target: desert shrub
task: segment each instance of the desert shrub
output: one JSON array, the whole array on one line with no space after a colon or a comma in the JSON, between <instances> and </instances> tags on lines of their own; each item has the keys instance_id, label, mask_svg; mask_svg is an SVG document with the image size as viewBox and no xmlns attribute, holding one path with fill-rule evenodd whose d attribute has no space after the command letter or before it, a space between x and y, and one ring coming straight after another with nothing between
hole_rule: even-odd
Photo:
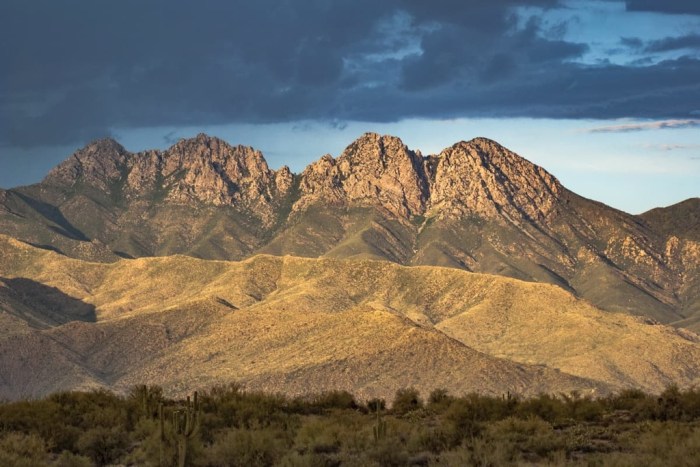
<instances>
[{"instance_id":1,"label":"desert shrub","mask_svg":"<svg viewBox=\"0 0 700 467\"><path fill-rule=\"evenodd\" d=\"M668 386L660 395L657 400L656 420L677 420L690 421L700 418L700 389L694 388L682 391L676 386Z\"/></svg>"},{"instance_id":2,"label":"desert shrub","mask_svg":"<svg viewBox=\"0 0 700 467\"><path fill-rule=\"evenodd\" d=\"M176 454L175 449L175 443L171 428L169 421L166 421L164 429L165 439L161 446L160 427L159 420L147 418L141 418L135 425L133 429L130 433L130 444L135 446L125 459L127 464L142 465L158 465L160 462L161 450L162 448L164 458L170 459L174 459Z\"/></svg>"},{"instance_id":3,"label":"desert shrub","mask_svg":"<svg viewBox=\"0 0 700 467\"><path fill-rule=\"evenodd\" d=\"M128 442L127 434L118 427L111 428L100 426L95 426L81 434L76 444L77 449L79 453L85 455L91 459L98 465L104 465L112 463L119 459L125 452Z\"/></svg>"},{"instance_id":4,"label":"desert shrub","mask_svg":"<svg viewBox=\"0 0 700 467\"><path fill-rule=\"evenodd\" d=\"M372 447L368 453L367 457L381 466L392 467L402 467L408 465L409 455L403 447L390 440L385 440Z\"/></svg>"},{"instance_id":5,"label":"desert shrub","mask_svg":"<svg viewBox=\"0 0 700 467\"><path fill-rule=\"evenodd\" d=\"M517 411L518 405L518 399L509 396L497 397L493 397L476 394L471 394L465 397L474 414L474 418L479 421L501 420L513 415Z\"/></svg>"},{"instance_id":6,"label":"desert shrub","mask_svg":"<svg viewBox=\"0 0 700 467\"><path fill-rule=\"evenodd\" d=\"M418 391L414 388L408 388L406 389L401 389L397 390L391 409L392 413L399 415L404 415L412 411L414 411L423 407L423 403Z\"/></svg>"},{"instance_id":7,"label":"desert shrub","mask_svg":"<svg viewBox=\"0 0 700 467\"><path fill-rule=\"evenodd\" d=\"M448 408L443 415L443 430L449 446L453 447L458 445L466 438L473 438L479 435L483 429L483 425L477 417L477 413L468 399L464 398L459 398L452 401Z\"/></svg>"},{"instance_id":8,"label":"desert shrub","mask_svg":"<svg viewBox=\"0 0 700 467\"><path fill-rule=\"evenodd\" d=\"M604 405L609 416L617 420L622 420L626 419L633 421L649 420L655 418L657 410L657 401L655 397L650 396L642 391L637 389L626 389L616 394L612 395L601 401Z\"/></svg>"},{"instance_id":9,"label":"desert shrub","mask_svg":"<svg viewBox=\"0 0 700 467\"><path fill-rule=\"evenodd\" d=\"M338 461L325 455L312 453L301 453L294 451L289 451L279 460L279 465L283 467L334 467L338 466ZM361 463L356 465L364 467L367 463ZM351 463L345 462L341 465L354 465Z\"/></svg>"},{"instance_id":10,"label":"desert shrub","mask_svg":"<svg viewBox=\"0 0 700 467\"><path fill-rule=\"evenodd\" d=\"M357 409L358 405L353 395L346 391L327 391L329 392L324 392L318 395L313 398L310 405L317 408L326 410L331 409Z\"/></svg>"},{"instance_id":11,"label":"desert shrub","mask_svg":"<svg viewBox=\"0 0 700 467\"><path fill-rule=\"evenodd\" d=\"M448 407L453 398L451 397L446 389L439 388L432 390L428 398L428 406L432 409L437 411L441 411Z\"/></svg>"},{"instance_id":12,"label":"desert shrub","mask_svg":"<svg viewBox=\"0 0 700 467\"><path fill-rule=\"evenodd\" d=\"M372 431L377 423L376 408L385 405L379 398L360 408L350 393L339 391L293 399L256 392L243 392L237 384L212 389L201 395L201 424L195 438L188 445L193 465L285 465L289 466L442 465L574 464L591 465L691 465L700 455L700 390L670 387L656 397L632 389L601 399L577 396L540 396L529 399L472 395L451 398L444 390L432 391L425 409L415 388L398 391L393 410L380 412L387 431L376 441ZM164 402L165 441L162 445L165 465L176 463L176 444L171 425L172 413L182 402L163 399L160 391L137 387L125 398L104 391L57 393L42 400L0 403L0 466L49 465L74 466L122 463L129 465L159 465L161 448L159 422L148 400Z\"/></svg>"},{"instance_id":13,"label":"desert shrub","mask_svg":"<svg viewBox=\"0 0 700 467\"><path fill-rule=\"evenodd\" d=\"M653 400L645 393L638 389L626 389L607 397L604 401L608 410L625 410L632 411L639 405L640 401Z\"/></svg>"},{"instance_id":14,"label":"desert shrub","mask_svg":"<svg viewBox=\"0 0 700 467\"><path fill-rule=\"evenodd\" d=\"M63 451L56 459L52 464L52 466L57 467L92 467L93 463L90 458L72 453L68 451Z\"/></svg>"},{"instance_id":15,"label":"desert shrub","mask_svg":"<svg viewBox=\"0 0 700 467\"><path fill-rule=\"evenodd\" d=\"M440 454L438 465L461 466L487 466L491 467L511 465L518 465L514 462L515 458L515 452L511 444L504 441L494 442L485 440L481 438L475 438L450 451Z\"/></svg>"},{"instance_id":16,"label":"desert shrub","mask_svg":"<svg viewBox=\"0 0 700 467\"><path fill-rule=\"evenodd\" d=\"M540 458L545 457L553 451L564 449L563 441L558 439L550 424L539 418L533 417L526 419L512 417L489 424L485 438L495 443L504 443L511 447L511 451L516 449L523 455L533 454Z\"/></svg>"},{"instance_id":17,"label":"desert shrub","mask_svg":"<svg viewBox=\"0 0 700 467\"><path fill-rule=\"evenodd\" d=\"M205 439L209 437L209 433L223 427L254 428L285 425L294 422L289 420L289 413L294 411L284 396L268 394L260 392L243 392L238 385L233 384L226 386L218 386L200 396L200 406L203 414L202 419L203 435Z\"/></svg>"},{"instance_id":18,"label":"desert shrub","mask_svg":"<svg viewBox=\"0 0 700 467\"><path fill-rule=\"evenodd\" d=\"M223 430L215 436L215 442L205 449L204 456L204 465L213 466L224 466L259 467L276 465L288 448L284 435L276 430L269 429L249 430L231 428Z\"/></svg>"},{"instance_id":19,"label":"desert shrub","mask_svg":"<svg viewBox=\"0 0 700 467\"><path fill-rule=\"evenodd\" d=\"M686 466L697 465L697 459L700 459L700 427L674 422L663 422L655 421L638 424L635 429L624 434L620 440L623 451L630 454L626 456L620 456L620 465L633 465L631 461L636 461L636 465L679 466Z\"/></svg>"},{"instance_id":20,"label":"desert shrub","mask_svg":"<svg viewBox=\"0 0 700 467\"><path fill-rule=\"evenodd\" d=\"M449 434L440 427L425 427L419 426L408 443L409 451L413 452L426 451L433 453L439 453L449 448L451 444L451 439Z\"/></svg>"},{"instance_id":21,"label":"desert shrub","mask_svg":"<svg viewBox=\"0 0 700 467\"><path fill-rule=\"evenodd\" d=\"M206 400L213 404L219 404L233 399L237 399L243 396L244 392L240 384L234 382L227 384L214 386L206 392L200 395L200 403L204 404Z\"/></svg>"},{"instance_id":22,"label":"desert shrub","mask_svg":"<svg viewBox=\"0 0 700 467\"><path fill-rule=\"evenodd\" d=\"M536 416L548 422L553 423L564 418L566 411L562 401L553 396L545 394L541 394L536 397L522 401L519 405L516 411L517 415L523 418L527 418L530 416Z\"/></svg>"},{"instance_id":23,"label":"desert shrub","mask_svg":"<svg viewBox=\"0 0 700 467\"><path fill-rule=\"evenodd\" d=\"M386 408L386 401L383 399L378 398L369 399L366 403L367 410L371 412L375 412L379 409L380 410L385 410Z\"/></svg>"},{"instance_id":24,"label":"desert shrub","mask_svg":"<svg viewBox=\"0 0 700 467\"><path fill-rule=\"evenodd\" d=\"M636 421L651 420L668 420L691 421L700 419L700 389L692 388L682 391L677 386L669 386L658 397L649 395L640 390L634 389L627 389L602 401L608 411L623 411L628 412L631 418Z\"/></svg>"},{"instance_id":25,"label":"desert shrub","mask_svg":"<svg viewBox=\"0 0 700 467\"><path fill-rule=\"evenodd\" d=\"M596 400L589 396L582 397L576 392L574 392L569 395L563 394L562 398L564 402L564 411L567 417L579 421L592 421L600 419L605 409L602 401Z\"/></svg>"},{"instance_id":26,"label":"desert shrub","mask_svg":"<svg viewBox=\"0 0 700 467\"><path fill-rule=\"evenodd\" d=\"M126 400L130 416L135 417L157 418L158 414L159 403L163 402L163 389L159 386L138 385L131 388L128 393ZM132 418L131 422L136 422Z\"/></svg>"},{"instance_id":27,"label":"desert shrub","mask_svg":"<svg viewBox=\"0 0 700 467\"><path fill-rule=\"evenodd\" d=\"M4 404L0 404L0 422L4 430L38 434L40 438L50 441L51 447L57 452L67 449L72 450L80 434L81 430L68 424L64 419L62 406L57 402L45 399L38 401L22 401Z\"/></svg>"},{"instance_id":28,"label":"desert shrub","mask_svg":"<svg viewBox=\"0 0 700 467\"><path fill-rule=\"evenodd\" d=\"M374 419L356 411L337 411L322 417L318 416L307 417L297 431L294 441L294 449L301 453L313 453L322 454L335 453L341 450L355 454L361 453L374 443L372 428Z\"/></svg>"},{"instance_id":29,"label":"desert shrub","mask_svg":"<svg viewBox=\"0 0 700 467\"><path fill-rule=\"evenodd\" d=\"M35 434L27 434L16 432L11 432L0 435L0 465L4 466L23 467L33 467L47 464L48 456L48 451L46 443L42 438Z\"/></svg>"}]
</instances>

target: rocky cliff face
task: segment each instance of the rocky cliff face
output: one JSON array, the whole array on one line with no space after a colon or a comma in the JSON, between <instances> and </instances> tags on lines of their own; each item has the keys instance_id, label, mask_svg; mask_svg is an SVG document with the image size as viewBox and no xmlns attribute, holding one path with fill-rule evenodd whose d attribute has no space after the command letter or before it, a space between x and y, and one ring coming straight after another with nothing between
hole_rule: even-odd
<instances>
[{"instance_id":1,"label":"rocky cliff face","mask_svg":"<svg viewBox=\"0 0 700 467\"><path fill-rule=\"evenodd\" d=\"M514 219L544 221L555 212L558 198L564 191L556 179L544 170L490 140L483 138L458 143L436 156L425 157L409 149L399 138L366 133L354 142L336 159L328 155L309 165L300 175L299 196L292 209L298 212L315 203L370 206L384 209L388 214L403 218L426 214L449 218L475 214L491 218L506 216ZM80 150L49 173L45 182L72 186L83 183L108 193L121 188L127 198L137 199L155 192L165 192L165 200L181 203L199 202L215 206L237 206L256 212L269 221L281 199L289 194L293 184L293 175L287 166L275 171L269 168L261 152L250 147L230 145L219 139L201 134L194 138L181 141L165 151L146 151L132 155L112 139L99 140Z\"/></svg>"},{"instance_id":2,"label":"rocky cliff face","mask_svg":"<svg viewBox=\"0 0 700 467\"><path fill-rule=\"evenodd\" d=\"M130 154L118 143L111 139L102 139L94 142L79 150L69 158L50 171L45 179L45 183L74 186L82 181L109 194L113 189L112 184L120 179L123 175L123 171Z\"/></svg>"},{"instance_id":3,"label":"rocky cliff face","mask_svg":"<svg viewBox=\"0 0 700 467\"><path fill-rule=\"evenodd\" d=\"M395 216L407 218L417 215L426 215L451 218L474 214L494 219L504 215L514 219L543 221L554 214L558 200L564 190L556 179L546 171L490 140L483 138L458 143L436 156L423 157L418 153L410 150L398 138L367 133L351 144L337 160L327 155L307 167L301 175L301 197L293 209L300 210L315 202L368 205L382 208Z\"/></svg>"},{"instance_id":4,"label":"rocky cliff face","mask_svg":"<svg viewBox=\"0 0 700 467\"><path fill-rule=\"evenodd\" d=\"M300 190L302 195L293 207L296 212L314 203L351 204L367 205L382 208L394 216L407 217L423 213L429 194L429 185L423 166L423 158L418 154L408 149L401 140L395 137L367 133L346 148L342 155L337 159L327 155L307 167L301 175Z\"/></svg>"},{"instance_id":5,"label":"rocky cliff face","mask_svg":"<svg viewBox=\"0 0 700 467\"><path fill-rule=\"evenodd\" d=\"M261 152L250 147L230 145L220 139L201 134L194 138L181 141L165 151L150 150L135 154L131 154L113 140L101 140L87 146L50 172L44 182L54 184L74 185L80 183L96 188L109 194L118 189L129 201L160 194L167 201L183 204L196 202L214 206L231 206L253 213L266 224L271 224L275 217L275 209L290 190L293 176L286 166L276 172L269 168Z\"/></svg>"},{"instance_id":6,"label":"rocky cliff face","mask_svg":"<svg viewBox=\"0 0 700 467\"><path fill-rule=\"evenodd\" d=\"M0 232L80 258L103 261L122 256L146 256L182 253L212 259L242 259L258 252L304 256L330 256L386 259L405 264L442 265L536 281L551 282L574 291L604 308L642 314L669 322L697 314L700 324L700 246L700 202L694 200L636 217L580 197L564 188L551 174L491 140L480 138L458 143L438 154L424 157L395 137L367 133L348 146L339 157L324 156L296 176L286 167L270 170L261 152L246 146L231 146L224 141L201 134L162 151L130 153L113 140L99 140L83 148L50 172L42 184L0 193Z\"/></svg>"},{"instance_id":7,"label":"rocky cliff face","mask_svg":"<svg viewBox=\"0 0 700 467\"><path fill-rule=\"evenodd\" d=\"M429 165L434 167L434 180L431 186L429 213L442 217L462 217L466 215L474 214L493 219L505 216L513 220L545 222L555 214L559 198L564 191L558 181L546 171L524 159L493 141L483 138L478 138L467 142L461 142L445 150L439 156L432 156Z\"/></svg>"}]
</instances>

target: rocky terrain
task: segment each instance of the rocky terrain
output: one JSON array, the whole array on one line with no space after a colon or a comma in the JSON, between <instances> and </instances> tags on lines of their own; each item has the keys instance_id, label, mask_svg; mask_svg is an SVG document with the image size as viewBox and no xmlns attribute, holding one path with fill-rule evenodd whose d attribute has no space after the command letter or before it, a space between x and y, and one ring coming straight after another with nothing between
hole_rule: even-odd
<instances>
[{"instance_id":1,"label":"rocky terrain","mask_svg":"<svg viewBox=\"0 0 700 467\"><path fill-rule=\"evenodd\" d=\"M123 390L136 383L161 384L174 395L233 379L253 388L297 394L306 390L347 389L363 397L391 396L397 388L414 385L424 392L441 386L458 393L473 390L492 394L582 391L596 395L631 386L657 393L669 384L688 386L700 382L700 217L700 198L634 216L581 197L563 187L554 176L493 141L482 138L456 144L436 155L425 156L406 147L398 138L367 133L336 158L326 155L297 175L285 167L272 171L259 151L203 135L179 142L167 150L130 153L113 140L95 141L53 169L41 183L0 192L0 397L37 396L61 389L103 387Z\"/></svg>"},{"instance_id":2,"label":"rocky terrain","mask_svg":"<svg viewBox=\"0 0 700 467\"><path fill-rule=\"evenodd\" d=\"M406 265L437 265L555 284L607 310L626 312L699 330L700 204L697 199L634 216L581 197L563 187L554 176L493 141L482 138L460 142L436 155L425 156L406 147L398 138L368 133L355 140L337 159L327 154L296 176L286 167L271 171L260 152L246 146L234 146L202 134L163 150L131 154L113 140L98 140L79 151L51 171L42 183L0 192L0 232L44 248L86 260L108 262L123 258L183 254L208 259L240 260L261 253L310 257L369 258L387 260Z\"/></svg>"},{"instance_id":3,"label":"rocky terrain","mask_svg":"<svg viewBox=\"0 0 700 467\"><path fill-rule=\"evenodd\" d=\"M348 389L362 397L391 397L399 387L415 386L425 394L441 386L456 394L474 391L499 395L508 392L531 395L575 391L599 395L630 386L657 393L673 382L684 388L700 382L700 339L696 334L625 314L601 311L558 287L440 267L405 267L385 261L259 255L240 262L216 261L179 256L119 260L111 263L94 263L70 258L0 235L1 312L0 317L0 398L39 396L60 389L106 387L123 391L136 384L160 384L171 394L180 395L219 383L237 381L249 388L294 394L332 389ZM34 290L52 291L38 296L22 292ZM71 314L61 322L48 311L61 315Z\"/></svg>"}]
</instances>

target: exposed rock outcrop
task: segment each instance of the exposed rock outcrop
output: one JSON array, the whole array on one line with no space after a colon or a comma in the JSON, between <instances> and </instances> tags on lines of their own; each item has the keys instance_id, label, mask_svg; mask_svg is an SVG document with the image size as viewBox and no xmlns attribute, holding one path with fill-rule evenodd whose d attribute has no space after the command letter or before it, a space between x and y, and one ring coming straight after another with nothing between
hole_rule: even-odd
<instances>
[{"instance_id":1,"label":"exposed rock outcrop","mask_svg":"<svg viewBox=\"0 0 700 467\"><path fill-rule=\"evenodd\" d=\"M232 146L219 139L200 134L194 138L182 140L165 151L152 150L131 154L113 140L101 140L86 146L49 173L44 182L48 183L73 185L80 182L110 194L116 189L121 189L127 199L137 199L160 194L169 201L185 204L195 202L216 206L232 206L253 213L266 224L272 224L280 197L287 196L292 184L292 174L286 166L277 173L269 168L261 152L247 146Z\"/></svg>"},{"instance_id":2,"label":"exposed rock outcrop","mask_svg":"<svg viewBox=\"0 0 700 467\"><path fill-rule=\"evenodd\" d=\"M81 181L93 186L107 193L111 193L114 187L111 185L123 177L125 166L130 154L121 145L112 139L100 139L79 150L66 160L50 171L44 181L51 184L59 184L72 186Z\"/></svg>"},{"instance_id":3,"label":"exposed rock outcrop","mask_svg":"<svg viewBox=\"0 0 700 467\"><path fill-rule=\"evenodd\" d=\"M345 149L342 155L335 159L328 155L324 156L318 161L308 166L301 175L300 190L301 196L293 209L297 211L315 202L322 202L367 205L383 208L391 214L405 218L424 213L429 194L428 180L423 169L423 161L421 156L407 148L400 139L390 136L383 136L373 133L366 133Z\"/></svg>"},{"instance_id":4,"label":"exposed rock outcrop","mask_svg":"<svg viewBox=\"0 0 700 467\"><path fill-rule=\"evenodd\" d=\"M460 142L445 150L439 156L432 156L434 168L434 181L432 185L429 210L431 214L443 217L460 217L470 214L475 214L490 218L505 216L515 219L542 222L555 214L559 198L564 190L556 179L542 168L531 163L493 141L483 138L477 138L468 142Z\"/></svg>"}]
</instances>

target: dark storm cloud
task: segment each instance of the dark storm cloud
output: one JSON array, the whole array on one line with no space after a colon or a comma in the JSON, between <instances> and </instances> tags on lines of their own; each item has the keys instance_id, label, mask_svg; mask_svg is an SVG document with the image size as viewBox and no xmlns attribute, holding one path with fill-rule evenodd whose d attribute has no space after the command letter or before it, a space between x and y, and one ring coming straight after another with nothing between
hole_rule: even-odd
<instances>
[{"instance_id":1,"label":"dark storm cloud","mask_svg":"<svg viewBox=\"0 0 700 467\"><path fill-rule=\"evenodd\" d=\"M330 121L394 121L409 117L449 118L467 116L596 117L684 118L696 107L700 78L699 61L689 57L643 66L582 65L575 62L587 49L587 45L567 42L535 19L519 25L515 7L527 6L545 9L557 6L556 0L491 1L354 0L164 1L5 0L0 8L0 144L25 146L73 143L108 134L111 128L190 125L202 126L232 122L271 122L316 119ZM667 8L683 8L692 13L693 3L675 2ZM648 4L628 1L629 9L649 9ZM648 47L674 47L675 38Z\"/></svg>"},{"instance_id":2,"label":"dark storm cloud","mask_svg":"<svg viewBox=\"0 0 700 467\"><path fill-rule=\"evenodd\" d=\"M663 39L650 42L645 49L650 52L663 52L684 49L700 49L700 34L691 34L689 35L674 37L668 37Z\"/></svg>"},{"instance_id":3,"label":"dark storm cloud","mask_svg":"<svg viewBox=\"0 0 700 467\"><path fill-rule=\"evenodd\" d=\"M696 0L626 0L626 7L628 11L642 11L673 14L700 14L700 3Z\"/></svg>"},{"instance_id":4,"label":"dark storm cloud","mask_svg":"<svg viewBox=\"0 0 700 467\"><path fill-rule=\"evenodd\" d=\"M644 48L644 42L642 39L634 37L621 37L620 40L620 44L628 48L638 50Z\"/></svg>"}]
</instances>

